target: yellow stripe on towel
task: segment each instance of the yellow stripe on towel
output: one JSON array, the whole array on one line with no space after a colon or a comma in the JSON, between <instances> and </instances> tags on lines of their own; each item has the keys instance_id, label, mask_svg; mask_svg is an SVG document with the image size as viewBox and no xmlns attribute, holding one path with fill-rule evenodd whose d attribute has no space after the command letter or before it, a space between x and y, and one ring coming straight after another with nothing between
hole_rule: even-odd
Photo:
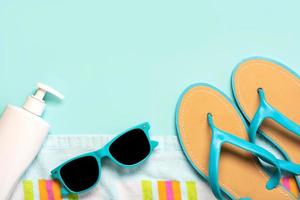
<instances>
[{"instance_id":1,"label":"yellow stripe on towel","mask_svg":"<svg viewBox=\"0 0 300 200\"><path fill-rule=\"evenodd\" d=\"M33 182L29 180L24 180L23 183L24 199L25 200L34 200L33 184Z\"/></svg>"},{"instance_id":2,"label":"yellow stripe on towel","mask_svg":"<svg viewBox=\"0 0 300 200\"><path fill-rule=\"evenodd\" d=\"M153 198L152 183L153 182L149 181L143 180L142 183L143 199L144 200L152 200Z\"/></svg>"},{"instance_id":3,"label":"yellow stripe on towel","mask_svg":"<svg viewBox=\"0 0 300 200\"><path fill-rule=\"evenodd\" d=\"M77 194L69 194L68 197L69 200L78 200L79 199Z\"/></svg>"},{"instance_id":4,"label":"yellow stripe on towel","mask_svg":"<svg viewBox=\"0 0 300 200\"><path fill-rule=\"evenodd\" d=\"M186 184L187 192L188 196L188 200L197 200L198 198L197 199L197 194L196 183L193 181L187 181Z\"/></svg>"}]
</instances>

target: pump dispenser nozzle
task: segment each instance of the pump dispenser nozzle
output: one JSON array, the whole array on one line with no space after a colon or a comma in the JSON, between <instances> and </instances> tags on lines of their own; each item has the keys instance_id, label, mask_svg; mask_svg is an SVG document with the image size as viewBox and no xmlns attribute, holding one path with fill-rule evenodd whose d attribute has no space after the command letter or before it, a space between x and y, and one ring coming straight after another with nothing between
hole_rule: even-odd
<instances>
[{"instance_id":1,"label":"pump dispenser nozzle","mask_svg":"<svg viewBox=\"0 0 300 200\"><path fill-rule=\"evenodd\" d=\"M23 107L26 110L38 116L40 116L44 113L46 103L45 105L44 96L47 94L45 93L49 93L53 95L62 100L64 97L61 93L54 89L44 84L40 83L37 84L37 89L35 95L29 96Z\"/></svg>"}]
</instances>

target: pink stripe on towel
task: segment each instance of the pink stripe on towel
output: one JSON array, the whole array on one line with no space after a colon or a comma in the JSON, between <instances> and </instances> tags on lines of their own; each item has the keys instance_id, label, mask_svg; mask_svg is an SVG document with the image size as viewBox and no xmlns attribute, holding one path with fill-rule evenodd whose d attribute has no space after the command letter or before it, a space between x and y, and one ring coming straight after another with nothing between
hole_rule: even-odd
<instances>
[{"instance_id":1,"label":"pink stripe on towel","mask_svg":"<svg viewBox=\"0 0 300 200\"><path fill-rule=\"evenodd\" d=\"M52 180L46 180L46 188L48 195L48 200L54 200L53 189L52 184Z\"/></svg>"},{"instance_id":2,"label":"pink stripe on towel","mask_svg":"<svg viewBox=\"0 0 300 200\"><path fill-rule=\"evenodd\" d=\"M167 196L167 200L174 200L173 190L172 185L172 181L165 181Z\"/></svg>"},{"instance_id":3,"label":"pink stripe on towel","mask_svg":"<svg viewBox=\"0 0 300 200\"><path fill-rule=\"evenodd\" d=\"M286 189L287 188L289 191L290 189L289 178L288 177L284 177L282 181L282 183Z\"/></svg>"}]
</instances>

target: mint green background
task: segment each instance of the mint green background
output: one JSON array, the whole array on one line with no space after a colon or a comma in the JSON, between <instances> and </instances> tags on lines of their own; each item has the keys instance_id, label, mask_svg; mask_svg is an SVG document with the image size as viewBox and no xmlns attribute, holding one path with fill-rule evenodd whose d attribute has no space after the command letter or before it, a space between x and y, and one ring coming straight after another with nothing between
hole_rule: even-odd
<instances>
[{"instance_id":1,"label":"mint green background","mask_svg":"<svg viewBox=\"0 0 300 200\"><path fill-rule=\"evenodd\" d=\"M33 90L36 82L41 81L58 89L65 94L66 98L62 104L50 99L45 116L46 120L52 125L52 134L86 134L90 133L115 134L140 122L149 121L152 125L152 134L174 134L174 112L177 99L183 89L194 82L208 82L230 94L229 83L232 69L241 59L256 55L266 56L280 61L292 67L296 72L300 72L300 63L299 51L300 53L299 1L263 1L259 0L245 1L238 0L234 1L200 0L191 1L157 0L146 1L140 0L111 0L107 1L97 0L80 1L68 0L0 0L0 106L2 110L7 103L21 105L25 99Z\"/></svg>"}]
</instances>

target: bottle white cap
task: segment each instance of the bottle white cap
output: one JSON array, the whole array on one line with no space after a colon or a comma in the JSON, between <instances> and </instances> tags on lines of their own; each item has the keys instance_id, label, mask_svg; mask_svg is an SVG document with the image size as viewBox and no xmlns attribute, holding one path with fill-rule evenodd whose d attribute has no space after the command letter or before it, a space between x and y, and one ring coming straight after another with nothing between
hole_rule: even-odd
<instances>
[{"instance_id":1,"label":"bottle white cap","mask_svg":"<svg viewBox=\"0 0 300 200\"><path fill-rule=\"evenodd\" d=\"M45 109L45 101L43 100L46 94L46 93L50 93L55 96L62 100L64 97L61 93L54 89L42 83L37 83L37 89L35 95L29 96L23 106L24 109L38 116L41 116L43 113Z\"/></svg>"}]
</instances>

